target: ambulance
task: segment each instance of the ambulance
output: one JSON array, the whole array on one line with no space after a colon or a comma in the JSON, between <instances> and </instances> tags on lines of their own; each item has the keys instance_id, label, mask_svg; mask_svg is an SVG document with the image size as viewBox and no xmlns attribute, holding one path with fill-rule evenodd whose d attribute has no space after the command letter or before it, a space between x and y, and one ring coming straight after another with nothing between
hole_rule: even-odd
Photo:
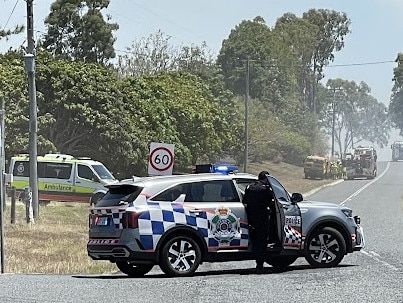
<instances>
[{"instance_id":1,"label":"ambulance","mask_svg":"<svg viewBox=\"0 0 403 303\"><path fill-rule=\"evenodd\" d=\"M45 154L47 155L37 157L38 193L40 204L46 204L51 201L64 202L83 202L93 204L104 196L107 190L105 186L106 185L117 181L113 175L101 162L93 160L87 157L76 157L64 154ZM9 168L9 172L12 177L10 186L15 188L16 196L20 200L24 198L25 188L29 187L30 166L28 153L11 157Z\"/></svg>"}]
</instances>

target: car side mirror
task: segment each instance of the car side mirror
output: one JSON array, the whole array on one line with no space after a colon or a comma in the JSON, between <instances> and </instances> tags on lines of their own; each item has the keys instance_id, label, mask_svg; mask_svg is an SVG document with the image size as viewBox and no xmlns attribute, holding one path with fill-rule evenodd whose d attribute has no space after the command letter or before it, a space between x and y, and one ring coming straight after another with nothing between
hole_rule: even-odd
<instances>
[{"instance_id":1,"label":"car side mirror","mask_svg":"<svg viewBox=\"0 0 403 303\"><path fill-rule=\"evenodd\" d=\"M293 193L291 197L291 202L296 203L303 201L303 197L302 194L298 193Z\"/></svg>"}]
</instances>

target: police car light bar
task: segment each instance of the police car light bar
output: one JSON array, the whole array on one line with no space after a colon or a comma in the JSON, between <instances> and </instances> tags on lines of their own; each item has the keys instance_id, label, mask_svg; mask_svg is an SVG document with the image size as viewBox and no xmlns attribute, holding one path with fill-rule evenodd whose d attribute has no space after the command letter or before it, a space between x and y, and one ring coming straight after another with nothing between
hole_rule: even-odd
<instances>
[{"instance_id":1,"label":"police car light bar","mask_svg":"<svg viewBox=\"0 0 403 303\"><path fill-rule=\"evenodd\" d=\"M221 174L235 173L239 171L238 166L234 165L224 164L198 164L200 165L196 165L195 173L223 173Z\"/></svg>"}]
</instances>

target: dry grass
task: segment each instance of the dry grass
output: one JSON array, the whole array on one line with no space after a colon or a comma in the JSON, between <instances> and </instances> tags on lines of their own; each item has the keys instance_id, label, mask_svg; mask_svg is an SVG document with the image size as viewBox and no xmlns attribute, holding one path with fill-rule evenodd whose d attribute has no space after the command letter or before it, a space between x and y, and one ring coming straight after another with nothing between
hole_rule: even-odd
<instances>
[{"instance_id":1,"label":"dry grass","mask_svg":"<svg viewBox=\"0 0 403 303\"><path fill-rule=\"evenodd\" d=\"M115 265L106 261L93 261L87 256L86 249L88 226L88 205L71 203L54 203L41 207L39 217L34 224L27 224L25 218L25 207L21 202L17 202L16 213L16 224L10 224L10 205L9 200L4 214L5 230L5 267L7 273L36 273L59 274L72 274L76 273L87 274L97 274L116 271ZM262 170L267 170L284 184L289 191L305 193L310 190L331 182L327 180L309 180L303 179L303 168L282 163L278 164L266 162L267 163L250 163L249 172L257 174Z\"/></svg>"},{"instance_id":2,"label":"dry grass","mask_svg":"<svg viewBox=\"0 0 403 303\"><path fill-rule=\"evenodd\" d=\"M11 224L10 209L10 204L8 204L4 215L5 227L5 271L9 273L43 273L54 274L77 273L97 273L110 272L116 270L115 265L105 261L93 261L86 255L86 247L88 227L88 205L69 203L52 203L46 206L40 207L40 211L39 218L32 224L27 224L25 218L25 207L21 202L17 202L16 213L16 224Z\"/></svg>"},{"instance_id":3,"label":"dry grass","mask_svg":"<svg viewBox=\"0 0 403 303\"><path fill-rule=\"evenodd\" d=\"M290 192L298 192L303 194L307 193L312 190L322 186L333 182L333 180L318 180L304 179L303 167L300 167L284 163L262 162L264 163L249 163L248 168L248 172L256 174L263 170L267 170L270 174L276 177L286 188Z\"/></svg>"}]
</instances>

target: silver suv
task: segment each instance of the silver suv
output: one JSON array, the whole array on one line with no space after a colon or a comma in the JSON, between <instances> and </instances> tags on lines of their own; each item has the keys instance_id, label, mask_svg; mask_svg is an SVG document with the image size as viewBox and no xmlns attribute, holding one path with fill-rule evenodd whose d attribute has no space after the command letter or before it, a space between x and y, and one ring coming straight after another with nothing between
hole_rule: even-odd
<instances>
[{"instance_id":1,"label":"silver suv","mask_svg":"<svg viewBox=\"0 0 403 303\"><path fill-rule=\"evenodd\" d=\"M217 173L147 177L121 181L110 185L107 194L90 209L89 220L89 238L87 246L88 255L95 260L108 260L116 264L120 271L132 277L142 276L149 272L155 265L159 265L163 272L170 276L191 276L202 262L215 262L249 260L253 259L249 238L247 217L242 201L245 186L258 179L254 175L242 173L221 174ZM330 203L303 201L302 195L297 193L290 195L276 178L269 176L277 201L277 223L275 228L283 241L282 246L268 247L266 262L277 269L290 265L299 257L305 257L312 267L332 267L338 265L346 254L364 248L364 238L358 216L353 217L351 208Z\"/></svg>"}]
</instances>

